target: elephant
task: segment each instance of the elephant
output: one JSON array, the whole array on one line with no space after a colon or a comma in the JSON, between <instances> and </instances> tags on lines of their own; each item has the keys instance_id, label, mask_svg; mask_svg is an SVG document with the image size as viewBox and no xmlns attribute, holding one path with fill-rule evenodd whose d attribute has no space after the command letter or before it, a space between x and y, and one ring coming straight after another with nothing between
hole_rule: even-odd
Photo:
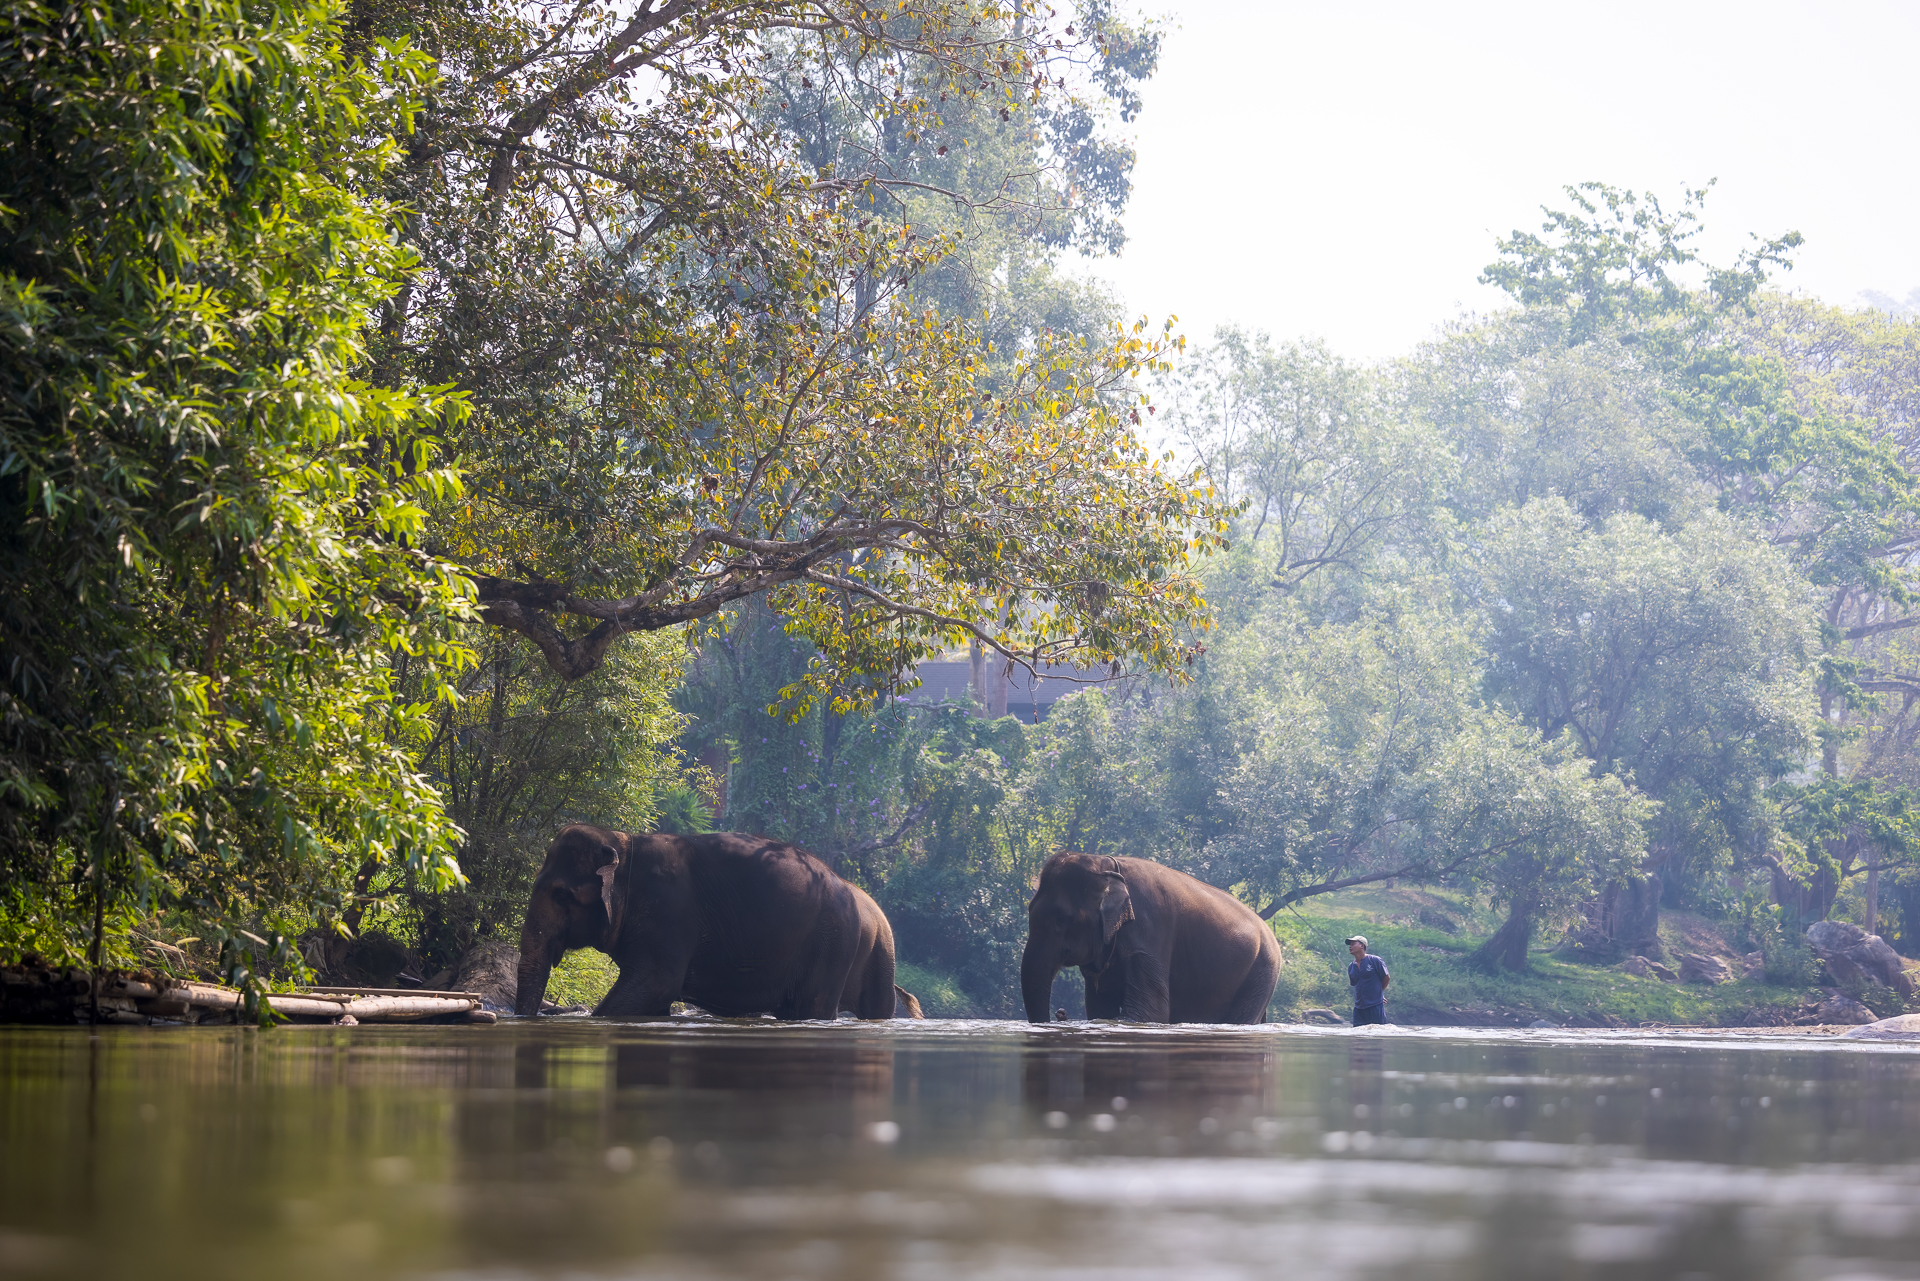
<instances>
[{"instance_id":1,"label":"elephant","mask_svg":"<svg viewBox=\"0 0 1920 1281\"><path fill-rule=\"evenodd\" d=\"M1147 1022L1263 1023L1283 963L1279 944L1268 925L1240 900L1179 871L1143 859L1060 852L1045 863L1028 909L1029 929L1020 978L1028 1021L1049 1022L1051 984L1060 968L1077 964L1085 979L1088 1017Z\"/></svg>"},{"instance_id":2,"label":"elephant","mask_svg":"<svg viewBox=\"0 0 1920 1281\"><path fill-rule=\"evenodd\" d=\"M564 828L551 843L535 882L522 932L515 1011L523 1016L537 1013L553 966L571 948L595 947L613 957L620 977L593 1012L602 1016L665 1016L674 1001L685 1001L722 1017L770 1013L782 1020L833 1019L849 996L861 1018L892 1018L894 1003L892 930L873 901L810 853L791 844L735 833L688 835L630 834L577 823Z\"/></svg>"}]
</instances>

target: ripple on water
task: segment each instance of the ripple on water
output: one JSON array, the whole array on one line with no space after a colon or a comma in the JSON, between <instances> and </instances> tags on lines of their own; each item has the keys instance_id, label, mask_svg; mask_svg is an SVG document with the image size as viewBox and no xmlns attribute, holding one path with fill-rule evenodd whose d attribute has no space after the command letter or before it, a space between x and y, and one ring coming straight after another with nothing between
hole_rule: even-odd
<instances>
[{"instance_id":1,"label":"ripple on water","mask_svg":"<svg viewBox=\"0 0 1920 1281\"><path fill-rule=\"evenodd\" d=\"M1671 1033L1031 1024L1008 1021L780 1024L760 1020L571 1018L476 1028L0 1030L0 1272L77 1277L386 1276L991 1277L1511 1276L1600 1268L1614 1275L1920 1275L1920 1046Z\"/></svg>"}]
</instances>

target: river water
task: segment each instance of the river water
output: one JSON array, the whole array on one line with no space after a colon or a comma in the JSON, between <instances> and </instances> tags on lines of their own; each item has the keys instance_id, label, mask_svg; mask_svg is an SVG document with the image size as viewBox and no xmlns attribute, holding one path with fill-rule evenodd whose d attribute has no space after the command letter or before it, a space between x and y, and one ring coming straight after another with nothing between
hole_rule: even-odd
<instances>
[{"instance_id":1,"label":"river water","mask_svg":"<svg viewBox=\"0 0 1920 1281\"><path fill-rule=\"evenodd\" d=\"M1689 1278L1920 1277L1920 1046L1826 1040L1507 1032L1136 1027L955 1022L814 1025L689 1019L634 1023L568 1018L482 1028L0 1029L0 1273L98 1278L933 1278Z\"/></svg>"}]
</instances>

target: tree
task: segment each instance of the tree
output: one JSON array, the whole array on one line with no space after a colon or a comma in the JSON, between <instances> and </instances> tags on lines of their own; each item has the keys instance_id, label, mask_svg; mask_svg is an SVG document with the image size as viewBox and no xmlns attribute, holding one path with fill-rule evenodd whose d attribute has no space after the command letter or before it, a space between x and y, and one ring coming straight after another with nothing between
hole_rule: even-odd
<instances>
[{"instance_id":1,"label":"tree","mask_svg":"<svg viewBox=\"0 0 1920 1281\"><path fill-rule=\"evenodd\" d=\"M1315 622L1295 602L1281 600L1208 656L1207 697L1232 711L1223 735L1236 749L1219 774L1217 830L1190 856L1192 869L1214 884L1239 886L1265 917L1309 897L1383 880L1478 884L1509 905L1521 952L1537 915L1559 911L1596 868L1639 856L1646 803L1617 780L1590 777L1590 763L1480 700L1477 637L1468 621L1423 599L1417 590L1381 588L1358 620Z\"/></svg>"},{"instance_id":2,"label":"tree","mask_svg":"<svg viewBox=\"0 0 1920 1281\"><path fill-rule=\"evenodd\" d=\"M1783 558L1729 518L1708 514L1670 533L1629 514L1589 524L1560 499L1540 499L1495 515L1486 528L1473 590L1488 634L1489 692L1550 740L1563 735L1601 771L1621 777L1666 806L1651 836L1648 867L1697 885L1708 870L1764 845L1766 785L1798 768L1816 740L1808 671L1816 638L1801 582Z\"/></svg>"},{"instance_id":3,"label":"tree","mask_svg":"<svg viewBox=\"0 0 1920 1281\"><path fill-rule=\"evenodd\" d=\"M1715 267L1700 263L1698 251L1689 244L1703 229L1700 213L1713 181L1703 188L1683 189L1677 211L1668 212L1654 193L1636 193L1593 181L1564 188L1573 210L1541 209L1546 216L1539 235L1517 230L1497 243L1501 258L1483 270L1480 281L1500 288L1524 304L1562 316L1569 345L1575 345L1624 326L1631 332L1650 323L1679 321L1683 334L1720 308L1745 307L1775 269L1790 269L1790 254L1805 239L1796 231L1763 242L1756 234L1731 266ZM1704 288L1683 278L1687 268L1705 277Z\"/></svg>"},{"instance_id":4,"label":"tree","mask_svg":"<svg viewBox=\"0 0 1920 1281\"><path fill-rule=\"evenodd\" d=\"M467 623L462 631L480 659L458 679L459 700L438 705L430 737L414 748L414 758L463 834L456 849L464 884L446 889L403 868L380 871L364 887L367 911L349 911L344 922L353 932L380 923L399 928L429 973L453 966L478 939L516 937L536 871L556 828L570 822L589 822L620 830L668 830L662 810L676 806L681 823L697 821L676 739L686 721L670 702L671 688L686 664L687 647L666 633L637 638L610 655L606 664L585 678L568 683L552 673L534 646L512 634ZM336 935L321 952L330 968L345 952L349 939Z\"/></svg>"},{"instance_id":5,"label":"tree","mask_svg":"<svg viewBox=\"0 0 1920 1281\"><path fill-rule=\"evenodd\" d=\"M13 3L0 18L0 145L9 159L0 182L0 616L9 658L0 693L0 867L7 894L5 949L125 960L134 925L176 912L243 978L286 946L273 936L307 911L336 915L349 907L358 868L403 865L429 885L455 883L455 826L410 757L470 656L449 638L471 590L447 565L420 552L429 507L457 500L458 479L432 460L464 405L438 389L370 385L355 378L372 318L412 263L392 238L394 210L362 189L397 159L431 68L402 44L369 45L354 59L341 52L331 8L311 3L198 4L137 0L105 10Z\"/></svg>"},{"instance_id":6,"label":"tree","mask_svg":"<svg viewBox=\"0 0 1920 1281\"><path fill-rule=\"evenodd\" d=\"M1916 509L1917 417L1920 413L1920 323L1871 309L1846 310L1805 299L1768 294L1732 338L1744 353L1773 360L1778 382L1806 433L1818 440L1845 442L1857 464L1841 472L1822 465L1821 450L1803 447L1784 454L1770 468L1777 542L1789 549L1819 590L1835 666L1822 688L1822 714L1866 734L1861 747L1844 760L1842 734L1829 734L1823 771L1836 777L1854 767L1883 778L1899 771L1920 689L1914 678L1907 631L1920 620L1912 614L1914 559L1920 533Z\"/></svg>"},{"instance_id":7,"label":"tree","mask_svg":"<svg viewBox=\"0 0 1920 1281\"><path fill-rule=\"evenodd\" d=\"M1064 24L1023 9L932 0L885 12L793 0L767 0L714 10L675 3L585 7L546 16L504 5L468 14L369 4L356 12L361 29L442 31L447 82L394 189L420 212L410 231L428 268L383 320L380 366L472 388L477 413L458 443L471 468L470 500L441 510L435 549L475 574L484 618L532 640L564 679L592 672L620 636L708 619L723 607L760 593L819 650L820 662L790 693L798 709L829 687L875 697L925 655L972 636L1011 662L1184 668L1187 620L1204 612L1186 561L1219 541L1218 516L1199 485L1148 457L1133 438L1130 379L1160 362L1167 346L1138 329L1098 340L1031 334L1004 370L971 318L943 314L916 290L927 273L953 257L950 237L868 213L896 192L931 186L896 171L893 153L869 147L850 172L848 149L810 158L792 127L792 82L870 120L880 140L924 148L962 117L1025 115L1041 136L1040 161L1090 145L1101 96L1126 96L1152 51L1097 4ZM1047 223L1094 234L1112 203L1082 200Z\"/></svg>"},{"instance_id":8,"label":"tree","mask_svg":"<svg viewBox=\"0 0 1920 1281\"><path fill-rule=\"evenodd\" d=\"M1372 374L1341 361L1319 344L1294 344L1275 350L1266 336L1229 328L1220 330L1212 347L1195 353L1180 369L1171 419L1216 490L1245 504L1238 532L1255 542L1270 535L1274 583L1293 591L1310 575L1336 569L1359 572L1383 545L1405 540L1426 526L1449 476L1450 454L1429 426L1397 414Z\"/></svg>"},{"instance_id":9,"label":"tree","mask_svg":"<svg viewBox=\"0 0 1920 1281\"><path fill-rule=\"evenodd\" d=\"M789 630L761 601L751 601L726 611L725 628L706 635L674 702L690 716L681 744L715 774L721 801L718 817L732 830L760 832L795 841L836 863L841 873L878 891L890 851L927 810L909 783L919 753L935 734L936 710L893 702L866 710L836 710L833 697L818 701L800 716L772 716L783 689L802 678L817 653L812 645Z\"/></svg>"},{"instance_id":10,"label":"tree","mask_svg":"<svg viewBox=\"0 0 1920 1281\"><path fill-rule=\"evenodd\" d=\"M1784 785L1775 790L1781 806L1781 836L1766 857L1774 872L1775 899L1797 927L1826 918L1846 882L1863 873L1867 877L1864 926L1869 933L1876 932L1881 874L1909 871L1917 841L1912 793L1906 788L1884 788L1867 779L1841 781L1824 775L1807 786Z\"/></svg>"},{"instance_id":11,"label":"tree","mask_svg":"<svg viewBox=\"0 0 1920 1281\"><path fill-rule=\"evenodd\" d=\"M1548 211L1545 238L1517 233L1499 244L1501 258L1481 275L1542 314L1543 323L1561 330L1569 347L1606 339L1635 349L1673 407L1694 427L1685 452L1697 481L1722 509L1751 519L1824 595L1829 649L1911 626L1920 619L1900 617L1912 594L1906 578L1920 496L1903 426L1909 407L1897 389L1902 346L1899 323L1873 312L1848 322L1829 310L1762 292L1771 270L1789 268L1798 232L1755 244L1727 268L1703 264L1687 242L1699 233L1705 190L1685 191L1679 213L1668 214L1652 194L1639 196L1597 183L1567 189L1577 212ZM1871 694L1854 683L1854 660L1833 653L1822 665L1823 770L1835 775L1842 732L1830 724L1839 706ZM1681 267L1705 278L1696 286L1673 274Z\"/></svg>"},{"instance_id":12,"label":"tree","mask_svg":"<svg viewBox=\"0 0 1920 1281\"><path fill-rule=\"evenodd\" d=\"M1457 326L1394 366L1392 374L1400 410L1445 441L1458 479L1449 488L1447 504L1458 520L1476 522L1535 498L1560 497L1589 521L1628 511L1667 526L1683 522L1712 501L1692 467L1702 432L1674 403L1670 379L1643 346L1610 331L1569 347L1561 315L1521 308Z\"/></svg>"}]
</instances>

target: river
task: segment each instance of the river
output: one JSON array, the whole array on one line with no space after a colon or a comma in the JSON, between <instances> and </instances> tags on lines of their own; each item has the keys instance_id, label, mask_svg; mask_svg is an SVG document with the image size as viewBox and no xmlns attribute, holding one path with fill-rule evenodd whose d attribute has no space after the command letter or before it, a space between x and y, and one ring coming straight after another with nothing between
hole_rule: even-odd
<instances>
[{"instance_id":1,"label":"river","mask_svg":"<svg viewBox=\"0 0 1920 1281\"><path fill-rule=\"evenodd\" d=\"M565 1017L484 1028L0 1029L0 1274L98 1278L853 1278L1492 1278L1920 1278L1920 1046L1806 1038L1277 1028L1174 1028L957 1022L813 1025L691 1019L628 1023Z\"/></svg>"}]
</instances>

